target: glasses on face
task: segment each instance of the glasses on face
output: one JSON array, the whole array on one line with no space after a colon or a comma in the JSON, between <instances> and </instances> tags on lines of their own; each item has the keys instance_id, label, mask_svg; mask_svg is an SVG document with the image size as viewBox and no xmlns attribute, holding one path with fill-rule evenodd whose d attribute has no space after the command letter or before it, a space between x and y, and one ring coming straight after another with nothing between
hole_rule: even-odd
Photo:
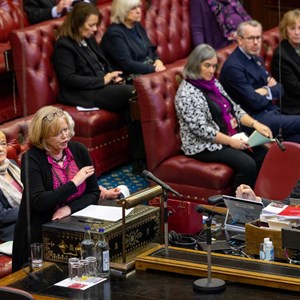
<instances>
[{"instance_id":1,"label":"glasses on face","mask_svg":"<svg viewBox=\"0 0 300 300\"><path fill-rule=\"evenodd\" d=\"M241 37L241 38L246 40L250 42L254 42L256 39L259 43L262 39L262 36L251 36L247 37Z\"/></svg>"},{"instance_id":2,"label":"glasses on face","mask_svg":"<svg viewBox=\"0 0 300 300\"><path fill-rule=\"evenodd\" d=\"M0 142L0 147L5 148L7 147L7 143L5 142Z\"/></svg>"},{"instance_id":3,"label":"glasses on face","mask_svg":"<svg viewBox=\"0 0 300 300\"><path fill-rule=\"evenodd\" d=\"M42 120L46 120L45 119L49 121L50 122L52 122L55 118L56 116L59 117L63 116L64 114L63 110L58 110L58 111L51 113L47 114L45 117L44 116Z\"/></svg>"}]
</instances>

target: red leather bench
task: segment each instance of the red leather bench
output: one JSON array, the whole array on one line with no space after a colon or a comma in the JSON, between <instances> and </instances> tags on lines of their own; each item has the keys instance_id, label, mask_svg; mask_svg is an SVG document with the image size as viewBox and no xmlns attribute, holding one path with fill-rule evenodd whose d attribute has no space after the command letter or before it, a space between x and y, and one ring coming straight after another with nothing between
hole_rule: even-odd
<instances>
[{"instance_id":1,"label":"red leather bench","mask_svg":"<svg viewBox=\"0 0 300 300\"><path fill-rule=\"evenodd\" d=\"M1 108L0 113L0 124L5 122L16 118L22 116L23 112L22 105L18 97L15 80L13 72L7 71L7 67L5 61L4 53L11 48L9 40L9 36L12 30L19 28L28 24L26 16L22 11L20 5L19 0L0 0L0 104Z\"/></svg>"},{"instance_id":2,"label":"red leather bench","mask_svg":"<svg viewBox=\"0 0 300 300\"><path fill-rule=\"evenodd\" d=\"M20 99L23 105L23 114L29 118L41 107L47 105L54 105L59 106L70 113L75 122L75 135L74 139L79 141L86 145L90 152L96 169L97 176L104 172L129 160L129 148L127 127L120 115L103 110L88 112L78 112L75 107L68 106L57 103L56 98L59 86L51 61L51 57L53 52L55 41L55 32L62 22L62 19L56 19L13 31L10 36L14 66ZM99 29L98 38L100 38L107 23L109 23L110 3L98 6L103 16L103 25Z\"/></svg>"}]
</instances>

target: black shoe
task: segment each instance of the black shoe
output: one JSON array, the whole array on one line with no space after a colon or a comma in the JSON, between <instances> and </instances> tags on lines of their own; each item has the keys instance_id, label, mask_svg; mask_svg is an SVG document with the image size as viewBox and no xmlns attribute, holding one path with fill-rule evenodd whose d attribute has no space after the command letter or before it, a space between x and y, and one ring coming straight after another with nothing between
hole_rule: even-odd
<instances>
[{"instance_id":1,"label":"black shoe","mask_svg":"<svg viewBox=\"0 0 300 300\"><path fill-rule=\"evenodd\" d=\"M145 170L146 166L145 162L142 160L135 160L134 162L133 160L132 169L132 173L134 174L141 175L142 171Z\"/></svg>"}]
</instances>

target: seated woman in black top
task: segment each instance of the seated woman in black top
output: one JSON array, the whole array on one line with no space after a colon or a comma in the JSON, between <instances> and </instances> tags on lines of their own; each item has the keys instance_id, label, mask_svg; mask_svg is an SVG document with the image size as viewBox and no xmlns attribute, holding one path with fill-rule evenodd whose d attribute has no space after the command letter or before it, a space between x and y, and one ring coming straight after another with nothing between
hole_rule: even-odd
<instances>
[{"instance_id":1,"label":"seated woman in black top","mask_svg":"<svg viewBox=\"0 0 300 300\"><path fill-rule=\"evenodd\" d=\"M129 105L129 101L135 94L134 86L123 84L123 79L119 76L123 73L120 71L112 71L109 63L101 51L95 39L94 35L101 20L98 8L89 3L79 2L67 16L64 22L58 32L58 39L55 45L53 57L53 62L59 84L59 90L58 101L64 104L89 108L96 107L109 111L121 113L129 125L129 135L132 155L132 159L139 162L144 159L143 145L143 141L140 124L136 122L131 122Z\"/></svg>"},{"instance_id":2,"label":"seated woman in black top","mask_svg":"<svg viewBox=\"0 0 300 300\"><path fill-rule=\"evenodd\" d=\"M114 69L123 71L128 81L129 81L137 75L163 71L166 68L156 52L156 46L154 46L148 37L146 32L140 22L142 14L140 0L113 0L111 14L111 24L108 28L103 37L100 45L102 50Z\"/></svg>"}]
</instances>

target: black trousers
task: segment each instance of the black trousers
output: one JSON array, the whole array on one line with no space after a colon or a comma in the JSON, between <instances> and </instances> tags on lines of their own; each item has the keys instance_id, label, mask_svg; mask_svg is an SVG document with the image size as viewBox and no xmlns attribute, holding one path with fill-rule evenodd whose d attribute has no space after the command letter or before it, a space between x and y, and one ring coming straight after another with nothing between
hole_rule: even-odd
<instances>
[{"instance_id":1,"label":"black trousers","mask_svg":"<svg viewBox=\"0 0 300 300\"><path fill-rule=\"evenodd\" d=\"M225 164L231 167L234 171L235 175L234 174L233 193L240 184L246 184L253 188L254 188L257 176L268 150L268 148L264 146L253 147L252 150L240 150L225 146L222 150L212 151L204 151L192 156L196 160L204 162L216 162Z\"/></svg>"},{"instance_id":2,"label":"black trousers","mask_svg":"<svg viewBox=\"0 0 300 300\"><path fill-rule=\"evenodd\" d=\"M109 84L102 89L98 92L95 98L95 106L108 111L120 113L123 117L128 126L131 156L132 160L145 160L145 154L143 138L142 130L141 125L139 121L132 121L130 111L129 100L135 97L136 93L133 85L124 84L126 85L118 84Z\"/></svg>"}]
</instances>

